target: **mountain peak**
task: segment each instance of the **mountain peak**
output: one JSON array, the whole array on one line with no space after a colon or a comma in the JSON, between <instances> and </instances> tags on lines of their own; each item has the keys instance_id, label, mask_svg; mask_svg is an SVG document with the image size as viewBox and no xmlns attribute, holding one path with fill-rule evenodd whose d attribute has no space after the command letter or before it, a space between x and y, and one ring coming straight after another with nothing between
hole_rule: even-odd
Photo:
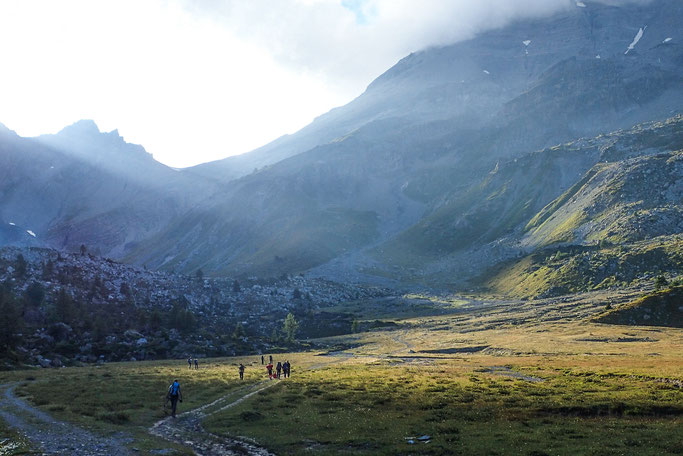
<instances>
[{"instance_id":1,"label":"mountain peak","mask_svg":"<svg viewBox=\"0 0 683 456\"><path fill-rule=\"evenodd\" d=\"M59 135L66 133L67 134L79 133L80 134L97 134L101 133L99 128L94 120L88 119L82 119L64 128L57 133Z\"/></svg>"}]
</instances>

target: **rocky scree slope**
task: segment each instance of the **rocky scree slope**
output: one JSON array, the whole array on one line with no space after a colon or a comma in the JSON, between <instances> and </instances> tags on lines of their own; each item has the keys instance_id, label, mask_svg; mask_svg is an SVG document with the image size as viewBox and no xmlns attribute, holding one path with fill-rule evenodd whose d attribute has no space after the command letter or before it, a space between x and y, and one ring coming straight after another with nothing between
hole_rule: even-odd
<instances>
[{"instance_id":1,"label":"rocky scree slope","mask_svg":"<svg viewBox=\"0 0 683 456\"><path fill-rule=\"evenodd\" d=\"M0 351L10 364L20 363L45 366L84 362L198 356L222 356L275 350L284 344L281 330L286 315L291 312L300 323L299 337L305 338L347 333L351 330L352 315L319 311L321 307L387 295L387 290L343 285L321 280L307 280L301 277L284 277L269 280L214 278L177 275L145 270L87 254L70 254L42 248L6 248L0 249L0 305L6 318L0 326Z\"/></svg>"},{"instance_id":2,"label":"rocky scree slope","mask_svg":"<svg viewBox=\"0 0 683 456\"><path fill-rule=\"evenodd\" d=\"M374 251L380 262L395 266L378 272L430 283L449 283L456 287L468 283L479 283L478 275L499 263L513 261L534 251L579 245L591 246L602 241L620 244L681 233L680 203L682 199L680 158L683 147L683 117L677 116L666 121L648 123L593 138L585 138L498 163L480 183L463 192L455 192L437 209L414 226Z\"/></svg>"}]
</instances>

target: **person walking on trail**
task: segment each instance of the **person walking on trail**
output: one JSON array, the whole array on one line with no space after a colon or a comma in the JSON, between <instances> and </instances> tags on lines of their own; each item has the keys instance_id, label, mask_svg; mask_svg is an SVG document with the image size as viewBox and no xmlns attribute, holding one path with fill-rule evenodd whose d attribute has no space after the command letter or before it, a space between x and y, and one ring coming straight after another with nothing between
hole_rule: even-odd
<instances>
[{"instance_id":1,"label":"person walking on trail","mask_svg":"<svg viewBox=\"0 0 683 456\"><path fill-rule=\"evenodd\" d=\"M195 369L198 369L198 360L196 357L194 360Z\"/></svg>"},{"instance_id":2,"label":"person walking on trail","mask_svg":"<svg viewBox=\"0 0 683 456\"><path fill-rule=\"evenodd\" d=\"M189 356L188 361L189 369L192 369L192 358L190 357Z\"/></svg>"},{"instance_id":3,"label":"person walking on trail","mask_svg":"<svg viewBox=\"0 0 683 456\"><path fill-rule=\"evenodd\" d=\"M261 355L261 363L262 365L266 364L264 362L264 357L265 356Z\"/></svg>"},{"instance_id":4,"label":"person walking on trail","mask_svg":"<svg viewBox=\"0 0 683 456\"><path fill-rule=\"evenodd\" d=\"M290 373L290 364L288 360L283 364L283 373L285 378L288 378Z\"/></svg>"},{"instance_id":5,"label":"person walking on trail","mask_svg":"<svg viewBox=\"0 0 683 456\"><path fill-rule=\"evenodd\" d=\"M272 363L269 363L266 367L269 377L269 379L272 379L273 377L273 367Z\"/></svg>"},{"instance_id":6,"label":"person walking on trail","mask_svg":"<svg viewBox=\"0 0 683 456\"><path fill-rule=\"evenodd\" d=\"M182 401L182 394L178 380L176 379L169 387L167 396L171 402L171 415L174 419L176 416L176 411L178 400Z\"/></svg>"},{"instance_id":7,"label":"person walking on trail","mask_svg":"<svg viewBox=\"0 0 683 456\"><path fill-rule=\"evenodd\" d=\"M273 362L273 360L272 355L269 355L269 363L272 364Z\"/></svg>"},{"instance_id":8,"label":"person walking on trail","mask_svg":"<svg viewBox=\"0 0 683 456\"><path fill-rule=\"evenodd\" d=\"M243 379L245 368L245 366L241 363L240 362L239 368L239 372L240 380L244 380Z\"/></svg>"},{"instance_id":9,"label":"person walking on trail","mask_svg":"<svg viewBox=\"0 0 683 456\"><path fill-rule=\"evenodd\" d=\"M280 378L282 370L282 363L278 361L276 368L276 374L277 372L276 378Z\"/></svg>"}]
</instances>

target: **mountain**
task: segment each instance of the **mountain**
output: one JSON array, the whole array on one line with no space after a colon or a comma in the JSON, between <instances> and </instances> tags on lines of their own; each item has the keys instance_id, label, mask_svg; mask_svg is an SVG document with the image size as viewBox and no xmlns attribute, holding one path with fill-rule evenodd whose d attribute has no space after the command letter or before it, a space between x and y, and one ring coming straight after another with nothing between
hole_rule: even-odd
<instances>
[{"instance_id":1,"label":"mountain","mask_svg":"<svg viewBox=\"0 0 683 456\"><path fill-rule=\"evenodd\" d=\"M215 185L182 174L157 162L140 146L126 143L117 132L101 133L93 121L80 121L53 135L46 135L35 138L22 138L3 126L0 131L0 239L6 244L50 246L68 250L77 250L82 243L90 247L92 251L114 257L120 256L138 242L149 236L186 210L207 192L215 192Z\"/></svg>"},{"instance_id":2,"label":"mountain","mask_svg":"<svg viewBox=\"0 0 683 456\"><path fill-rule=\"evenodd\" d=\"M226 183L223 191L177 220L126 259L160 268L190 271L199 267L220 273L255 274L307 273L336 279L380 281L397 278L442 283L458 282L448 278L459 269L448 264L457 261L476 272L506 258L507 252L482 263L475 252L492 248L488 244L532 218L542 208L573 185L596 163L599 155L573 154L550 164L555 167L546 173L542 165L549 154L533 154L537 150L634 126L639 122L672 117L683 106L682 77L683 49L675 37L683 7L678 1L660 0L645 5L609 6L591 2L546 19L523 21L454 45L429 49L408 56L369 85L365 93L351 103L326 114L301 131L248 154L192 168L186 172ZM474 197L497 165L522 160L508 171L517 175L508 187L511 194L517 185L534 194L532 203L506 206L505 223L490 223L499 208L481 214L478 224L451 223L464 199ZM469 256L451 255L462 246L469 249ZM401 273L401 268L413 269L415 273ZM538 179L527 175L534 168ZM483 225L488 236L479 236ZM678 120L670 128L680 128Z\"/></svg>"},{"instance_id":3,"label":"mountain","mask_svg":"<svg viewBox=\"0 0 683 456\"><path fill-rule=\"evenodd\" d=\"M409 55L371 83L362 95L347 105L334 109L295 134L285 136L253 152L194 167L189 171L219 179L237 177L343 137L377 120L400 119L414 125L443 121L436 133L450 137L445 148L465 150L476 144L479 150L504 149L508 152L535 149L589 134L612 130L659 117L681 107L681 54L680 40L677 36L683 6L677 0L657 0L647 5L610 6L595 2L584 2L585 7L576 6L550 18L520 21L454 45L428 49ZM640 30L644 29L641 38L628 50ZM543 129L536 128L539 121L545 124Z\"/></svg>"},{"instance_id":4,"label":"mountain","mask_svg":"<svg viewBox=\"0 0 683 456\"><path fill-rule=\"evenodd\" d=\"M584 138L501 162L478 183L464 192L458 192L415 225L373 252L385 264L393 265L392 274L414 280L458 284L501 262L551 247L550 256L558 246L591 245L602 242L624 244L683 232L681 212L683 198L681 158L680 152L683 148L683 117L678 116L663 122L654 122L592 138ZM514 287L493 287L502 292L510 292L522 282L518 270L514 269L507 275ZM658 183L659 187L652 187L650 178ZM531 265L532 273L539 267Z\"/></svg>"},{"instance_id":5,"label":"mountain","mask_svg":"<svg viewBox=\"0 0 683 456\"><path fill-rule=\"evenodd\" d=\"M617 6L594 2L578 3L551 17L519 21L463 42L413 53L379 76L359 98L320 117L300 131L244 155L177 171L159 164L139 146L127 144L116 132L102 133L90 122L80 122L55 135L26 139L5 131L0 137L1 158L9 171L0 185L0 234L7 243L36 243L73 250L83 243L98 252L138 265L169 271L246 277L303 274L342 281L421 284L438 287L475 287L527 297L595 286L575 278L585 270L575 266L588 257L621 258L614 245L630 249L638 259L652 249L667 258L662 272L675 275L679 247L681 118L683 102L683 50L679 35L683 4L677 0L658 0ZM669 185L663 196L638 179L645 170ZM552 266L559 272L520 288L513 282L534 277L535 270ZM652 271L638 267L613 283L645 279Z\"/></svg>"}]
</instances>

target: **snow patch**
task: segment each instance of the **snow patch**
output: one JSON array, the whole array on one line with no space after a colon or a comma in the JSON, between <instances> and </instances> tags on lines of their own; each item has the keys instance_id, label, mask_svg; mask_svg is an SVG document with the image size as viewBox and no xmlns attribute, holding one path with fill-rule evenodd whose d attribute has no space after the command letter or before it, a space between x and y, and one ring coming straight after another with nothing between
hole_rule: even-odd
<instances>
[{"instance_id":1,"label":"snow patch","mask_svg":"<svg viewBox=\"0 0 683 456\"><path fill-rule=\"evenodd\" d=\"M582 8L586 8L586 4L580 1L576 1L576 6Z\"/></svg>"},{"instance_id":2,"label":"snow patch","mask_svg":"<svg viewBox=\"0 0 683 456\"><path fill-rule=\"evenodd\" d=\"M488 75L490 74L490 72L486 70L483 70L484 73Z\"/></svg>"},{"instance_id":3,"label":"snow patch","mask_svg":"<svg viewBox=\"0 0 683 456\"><path fill-rule=\"evenodd\" d=\"M600 54L599 54L594 57L597 59L601 59L601 58Z\"/></svg>"},{"instance_id":4,"label":"snow patch","mask_svg":"<svg viewBox=\"0 0 683 456\"><path fill-rule=\"evenodd\" d=\"M36 235L33 231L29 230L26 230L27 233L33 237L36 237Z\"/></svg>"},{"instance_id":5,"label":"snow patch","mask_svg":"<svg viewBox=\"0 0 683 456\"><path fill-rule=\"evenodd\" d=\"M15 226L17 225L13 222L9 222L9 225L14 226Z\"/></svg>"},{"instance_id":6,"label":"snow patch","mask_svg":"<svg viewBox=\"0 0 683 456\"><path fill-rule=\"evenodd\" d=\"M530 45L532 41L530 40L525 40L522 42L525 46L529 46Z\"/></svg>"},{"instance_id":7,"label":"snow patch","mask_svg":"<svg viewBox=\"0 0 683 456\"><path fill-rule=\"evenodd\" d=\"M671 41L672 41L673 38L669 37L668 37L662 41L664 42L662 43L667 43Z\"/></svg>"},{"instance_id":8,"label":"snow patch","mask_svg":"<svg viewBox=\"0 0 683 456\"><path fill-rule=\"evenodd\" d=\"M644 31L647 27L645 26L644 28L640 28L633 41L628 47L624 54L628 54L631 50L633 50L642 37L644 33Z\"/></svg>"}]
</instances>

